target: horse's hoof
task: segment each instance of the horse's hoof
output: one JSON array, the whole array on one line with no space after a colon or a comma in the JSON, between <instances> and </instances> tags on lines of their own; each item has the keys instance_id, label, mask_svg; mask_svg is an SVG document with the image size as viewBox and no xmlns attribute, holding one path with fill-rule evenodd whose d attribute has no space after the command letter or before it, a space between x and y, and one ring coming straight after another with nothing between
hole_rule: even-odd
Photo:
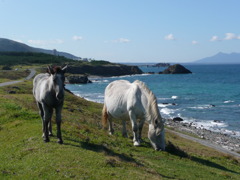
<instances>
[{"instance_id":1,"label":"horse's hoof","mask_svg":"<svg viewBox=\"0 0 240 180\"><path fill-rule=\"evenodd\" d=\"M127 138L128 138L128 135L126 134L122 134L122 137Z\"/></svg>"},{"instance_id":2,"label":"horse's hoof","mask_svg":"<svg viewBox=\"0 0 240 180\"><path fill-rule=\"evenodd\" d=\"M49 133L49 136L51 137L55 136L51 133Z\"/></svg>"},{"instance_id":3,"label":"horse's hoof","mask_svg":"<svg viewBox=\"0 0 240 180\"><path fill-rule=\"evenodd\" d=\"M59 144L63 144L63 140L58 140L57 143Z\"/></svg>"},{"instance_id":4,"label":"horse's hoof","mask_svg":"<svg viewBox=\"0 0 240 180\"><path fill-rule=\"evenodd\" d=\"M46 143L51 141L48 139L44 139L45 144Z\"/></svg>"},{"instance_id":5,"label":"horse's hoof","mask_svg":"<svg viewBox=\"0 0 240 180\"><path fill-rule=\"evenodd\" d=\"M140 142L136 141L134 141L134 146L140 146Z\"/></svg>"}]
</instances>

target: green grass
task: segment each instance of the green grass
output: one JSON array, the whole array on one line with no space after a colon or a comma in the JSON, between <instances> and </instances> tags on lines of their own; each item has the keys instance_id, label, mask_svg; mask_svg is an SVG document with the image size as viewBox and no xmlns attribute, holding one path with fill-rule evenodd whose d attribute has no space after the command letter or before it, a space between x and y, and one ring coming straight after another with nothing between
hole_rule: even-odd
<instances>
[{"instance_id":1,"label":"green grass","mask_svg":"<svg viewBox=\"0 0 240 180\"><path fill-rule=\"evenodd\" d=\"M19 80L24 78L28 76L29 72L29 70L28 72L25 68L24 70L20 70L14 71L16 70L10 70L4 71L0 70L0 83L5 82L16 80Z\"/></svg>"},{"instance_id":2,"label":"green grass","mask_svg":"<svg viewBox=\"0 0 240 180\"><path fill-rule=\"evenodd\" d=\"M68 93L66 95L62 116L63 121L62 125L63 145L59 145L55 136L50 138L50 143L44 143L42 139L41 122L35 102L31 93L32 85L32 81L26 81L15 85L0 88L0 141L1 145L0 152L0 179L107 179L239 179L240 173L240 165L239 160L206 147L194 142L182 138L168 132L166 134L167 149L163 152L154 151L147 138L147 125L144 130L144 144L140 147L133 147L131 137L125 138L121 137L121 127L118 123L114 123L115 135L111 136L101 127L101 111L102 105L97 103L92 103ZM17 86L16 94L7 94L9 90L13 89ZM54 123L53 128L53 133L56 134L56 126ZM131 136L130 126L128 122L128 131Z\"/></svg>"}]
</instances>

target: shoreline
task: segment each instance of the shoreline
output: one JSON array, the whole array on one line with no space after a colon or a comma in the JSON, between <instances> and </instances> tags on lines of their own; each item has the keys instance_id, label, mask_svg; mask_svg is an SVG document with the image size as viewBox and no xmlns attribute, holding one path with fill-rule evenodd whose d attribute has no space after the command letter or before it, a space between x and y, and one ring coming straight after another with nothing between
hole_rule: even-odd
<instances>
[{"instance_id":1,"label":"shoreline","mask_svg":"<svg viewBox=\"0 0 240 180\"><path fill-rule=\"evenodd\" d=\"M218 146L227 150L238 153L238 154L240 158L240 138L231 136L228 134L224 134L220 132L216 132L212 131L202 128L200 128L193 126L189 123L174 121L171 119L166 119L165 124L166 125L174 130L178 132L178 131L184 133L190 134L196 136L200 139L204 140L210 143Z\"/></svg>"}]
</instances>

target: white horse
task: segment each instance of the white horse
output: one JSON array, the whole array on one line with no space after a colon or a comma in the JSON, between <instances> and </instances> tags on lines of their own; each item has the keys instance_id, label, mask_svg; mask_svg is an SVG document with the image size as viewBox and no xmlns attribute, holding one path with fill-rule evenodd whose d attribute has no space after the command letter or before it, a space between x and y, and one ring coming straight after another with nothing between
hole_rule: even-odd
<instances>
[{"instance_id":1,"label":"white horse","mask_svg":"<svg viewBox=\"0 0 240 180\"><path fill-rule=\"evenodd\" d=\"M122 133L123 136L127 137L126 126L126 119L130 119L132 125L133 137L133 142L134 146L140 146L142 128L145 121L146 120L149 124L148 138L149 138L152 145L155 150L165 150L165 140L164 122L161 116L157 105L157 101L155 95L148 88L143 82L137 80L132 83L128 81L124 80L118 80L111 83L107 86L105 90L105 94L104 105L102 113L102 122L105 127L108 119L109 123L109 133L113 134L114 131L112 125L112 118L118 118L122 119L123 128ZM137 123L137 119L139 119L139 123Z\"/></svg>"},{"instance_id":2,"label":"white horse","mask_svg":"<svg viewBox=\"0 0 240 180\"><path fill-rule=\"evenodd\" d=\"M57 134L58 139L58 143L62 144L63 142L61 134L61 113L64 100L64 83L65 79L64 74L66 71L67 65L63 68L59 67L55 67L53 68L48 66L48 73L43 74L39 74L34 78L33 83L33 94L36 100L40 113L42 119L42 123L43 137L45 142L49 142L49 135L52 135L52 133L51 118L53 113L53 107L56 111Z\"/></svg>"}]
</instances>

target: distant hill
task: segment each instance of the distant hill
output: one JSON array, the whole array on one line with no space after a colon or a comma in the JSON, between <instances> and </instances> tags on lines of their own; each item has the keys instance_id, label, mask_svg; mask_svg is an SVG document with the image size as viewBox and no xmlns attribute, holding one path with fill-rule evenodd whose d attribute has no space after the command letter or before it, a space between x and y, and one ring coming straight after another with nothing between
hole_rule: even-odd
<instances>
[{"instance_id":1,"label":"distant hill","mask_svg":"<svg viewBox=\"0 0 240 180\"><path fill-rule=\"evenodd\" d=\"M193 62L193 63L210 64L239 64L240 62L240 53L230 53L230 54L219 52L219 53L213 56L204 58Z\"/></svg>"},{"instance_id":2,"label":"distant hill","mask_svg":"<svg viewBox=\"0 0 240 180\"><path fill-rule=\"evenodd\" d=\"M59 52L55 50L50 50L38 48L35 48L22 43L7 39L3 38L0 38L0 52L33 52L44 53L54 55L63 56L67 58L76 60L80 59L80 58L69 53L63 52Z\"/></svg>"}]
</instances>

